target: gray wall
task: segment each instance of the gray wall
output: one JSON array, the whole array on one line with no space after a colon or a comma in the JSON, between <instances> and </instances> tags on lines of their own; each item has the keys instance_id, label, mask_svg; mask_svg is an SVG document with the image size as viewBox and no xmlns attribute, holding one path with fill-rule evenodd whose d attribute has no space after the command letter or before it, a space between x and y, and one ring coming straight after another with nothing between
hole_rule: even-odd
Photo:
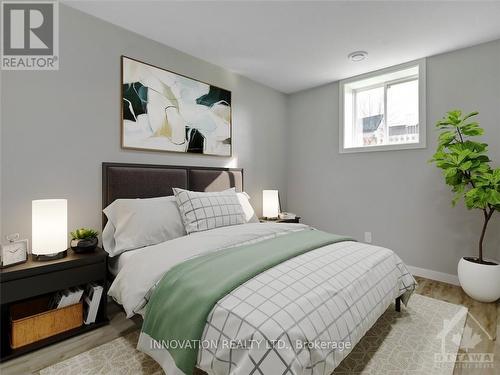
<instances>
[{"instance_id":1,"label":"gray wall","mask_svg":"<svg viewBox=\"0 0 500 375\"><path fill-rule=\"evenodd\" d=\"M3 243L2 226L3 221L2 218L3 214L2 195L2 190L3 186L2 181L2 175L3 175L2 171L4 168L2 162L2 156L3 154L2 149L3 121L2 123L3 118L2 113L3 115L2 105L1 107L3 90L1 90L2 84L3 71L1 69L0 72L0 243Z\"/></svg>"},{"instance_id":2,"label":"gray wall","mask_svg":"<svg viewBox=\"0 0 500 375\"><path fill-rule=\"evenodd\" d=\"M260 213L262 188L279 188L285 194L285 153L283 139L286 122L286 99L285 95L235 74L60 4L60 70L51 72L8 71L2 73L1 119L3 123L1 146L2 209L1 214L3 234L19 232L24 239L31 236L31 200L52 197L67 198L69 206L69 229L80 226L101 227L101 161L244 167L246 190L251 194L254 207ZM120 149L120 57L123 54L232 90L233 98L233 158L227 158L124 150Z\"/></svg>"},{"instance_id":3,"label":"gray wall","mask_svg":"<svg viewBox=\"0 0 500 375\"><path fill-rule=\"evenodd\" d=\"M482 45L428 58L427 63L427 149L346 154L338 154L338 84L334 83L291 95L288 104L289 128L287 189L288 209L303 216L305 221L325 230L351 235L362 241L365 230L373 232L373 243L392 248L410 265L456 275L457 263L461 256L476 253L477 243L482 223L482 212L468 211L461 204L454 208L449 204L452 196L436 167L428 164L436 145L434 124L448 110L462 107L464 111L480 110L480 122L487 132L484 139L490 146L490 156L496 166L500 166L500 40ZM487 256L500 258L500 213L491 222L486 240Z\"/></svg>"}]
</instances>

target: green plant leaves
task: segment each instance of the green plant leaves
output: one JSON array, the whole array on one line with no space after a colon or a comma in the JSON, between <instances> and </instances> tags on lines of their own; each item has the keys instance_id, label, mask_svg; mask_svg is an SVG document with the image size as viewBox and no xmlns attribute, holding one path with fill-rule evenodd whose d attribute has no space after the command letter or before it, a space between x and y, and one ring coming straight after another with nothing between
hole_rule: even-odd
<instances>
[{"instance_id":1,"label":"green plant leaves","mask_svg":"<svg viewBox=\"0 0 500 375\"><path fill-rule=\"evenodd\" d=\"M81 228L69 233L71 234L72 239L85 239L94 238L98 236L98 231L91 229L85 228Z\"/></svg>"},{"instance_id":2,"label":"green plant leaves","mask_svg":"<svg viewBox=\"0 0 500 375\"><path fill-rule=\"evenodd\" d=\"M492 170L491 175L490 181L494 184L498 185L499 183L500 185L500 168L496 168L498 169Z\"/></svg>"},{"instance_id":3,"label":"green plant leaves","mask_svg":"<svg viewBox=\"0 0 500 375\"><path fill-rule=\"evenodd\" d=\"M500 192L494 188L483 186L470 189L465 195L465 203L467 208L472 209L472 208L485 209L492 206L500 205Z\"/></svg>"},{"instance_id":4,"label":"green plant leaves","mask_svg":"<svg viewBox=\"0 0 500 375\"><path fill-rule=\"evenodd\" d=\"M448 145L453 141L455 140L456 133L454 132L456 131L445 131L439 135L438 140L439 145L443 146Z\"/></svg>"},{"instance_id":5,"label":"green plant leaves","mask_svg":"<svg viewBox=\"0 0 500 375\"><path fill-rule=\"evenodd\" d=\"M468 161L461 163L459 167L461 171L466 172L472 167L473 163L471 160L468 160Z\"/></svg>"},{"instance_id":6,"label":"green plant leaves","mask_svg":"<svg viewBox=\"0 0 500 375\"><path fill-rule=\"evenodd\" d=\"M464 116L460 110L454 110L447 113L445 117L437 122L436 126L441 132L438 137L438 147L430 162L435 163L437 167L443 170L443 174L446 184L450 186L455 194L451 205L455 205L463 196L467 208L492 209L500 210L500 168L492 169L489 164L490 160L486 153L488 144L475 141L470 138L483 135L484 131L476 121L471 121L474 116L478 115L478 112L471 112Z\"/></svg>"},{"instance_id":7,"label":"green plant leaves","mask_svg":"<svg viewBox=\"0 0 500 375\"><path fill-rule=\"evenodd\" d=\"M479 114L479 112L475 111L473 112L472 112L463 117L462 121L468 120L470 118Z\"/></svg>"},{"instance_id":8,"label":"green plant leaves","mask_svg":"<svg viewBox=\"0 0 500 375\"><path fill-rule=\"evenodd\" d=\"M478 123L477 122L473 122L465 125L460 126L460 129L463 135L470 136L477 136L485 134L484 133L484 129L480 128Z\"/></svg>"}]
</instances>

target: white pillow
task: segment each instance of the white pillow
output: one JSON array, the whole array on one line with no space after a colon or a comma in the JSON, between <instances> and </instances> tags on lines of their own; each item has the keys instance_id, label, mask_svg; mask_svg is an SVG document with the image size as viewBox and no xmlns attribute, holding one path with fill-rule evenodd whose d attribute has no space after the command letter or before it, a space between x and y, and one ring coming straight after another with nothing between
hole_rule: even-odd
<instances>
[{"instance_id":1,"label":"white pillow","mask_svg":"<svg viewBox=\"0 0 500 375\"><path fill-rule=\"evenodd\" d=\"M104 249L113 257L122 253L122 252L156 244L186 235L184 227L174 195L165 197L144 199L117 199L102 211L107 215L108 221L102 235Z\"/></svg>"},{"instance_id":2,"label":"white pillow","mask_svg":"<svg viewBox=\"0 0 500 375\"><path fill-rule=\"evenodd\" d=\"M238 192L237 195L242 208L245 215L245 219L247 223L255 223L260 222L255 214L254 210L249 201L250 200L250 196L245 192Z\"/></svg>"},{"instance_id":3,"label":"white pillow","mask_svg":"<svg viewBox=\"0 0 500 375\"><path fill-rule=\"evenodd\" d=\"M177 188L173 188L173 190L187 234L226 226L242 224L246 224L246 217L234 188L225 190L221 192L197 192Z\"/></svg>"}]
</instances>

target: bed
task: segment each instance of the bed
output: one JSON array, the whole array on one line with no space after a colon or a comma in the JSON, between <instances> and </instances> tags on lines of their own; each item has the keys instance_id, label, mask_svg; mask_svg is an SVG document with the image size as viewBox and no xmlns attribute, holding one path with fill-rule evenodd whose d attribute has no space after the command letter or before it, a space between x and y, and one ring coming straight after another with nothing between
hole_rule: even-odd
<instances>
[{"instance_id":1,"label":"bed","mask_svg":"<svg viewBox=\"0 0 500 375\"><path fill-rule=\"evenodd\" d=\"M122 305L128 317L138 314L143 315L144 321L137 348L156 360L168 375L181 374L330 374L349 353L393 301L406 303L415 287L415 281L400 258L391 250L355 241L349 238L322 232L303 224L267 223L246 223L202 231L124 253L115 261L114 278L108 294ZM103 208L119 198L151 198L172 195L172 188L212 192L232 188L243 192L243 169L103 163Z\"/></svg>"}]
</instances>

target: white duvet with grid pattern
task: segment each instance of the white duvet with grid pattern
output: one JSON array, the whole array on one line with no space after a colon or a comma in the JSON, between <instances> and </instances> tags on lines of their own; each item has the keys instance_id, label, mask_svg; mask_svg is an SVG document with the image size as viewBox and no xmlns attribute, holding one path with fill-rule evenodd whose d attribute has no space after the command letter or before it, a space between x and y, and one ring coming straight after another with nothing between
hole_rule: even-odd
<instances>
[{"instance_id":1,"label":"white duvet with grid pattern","mask_svg":"<svg viewBox=\"0 0 500 375\"><path fill-rule=\"evenodd\" d=\"M224 375L231 374L261 374L266 375L289 374L330 374L388 307L395 298L402 295L406 300L415 287L415 281L399 257L391 250L371 245L348 241L326 246L293 258L262 273L238 287L219 301L208 316L202 339L206 344L200 348L198 356L198 367L210 374Z\"/></svg>"}]
</instances>

